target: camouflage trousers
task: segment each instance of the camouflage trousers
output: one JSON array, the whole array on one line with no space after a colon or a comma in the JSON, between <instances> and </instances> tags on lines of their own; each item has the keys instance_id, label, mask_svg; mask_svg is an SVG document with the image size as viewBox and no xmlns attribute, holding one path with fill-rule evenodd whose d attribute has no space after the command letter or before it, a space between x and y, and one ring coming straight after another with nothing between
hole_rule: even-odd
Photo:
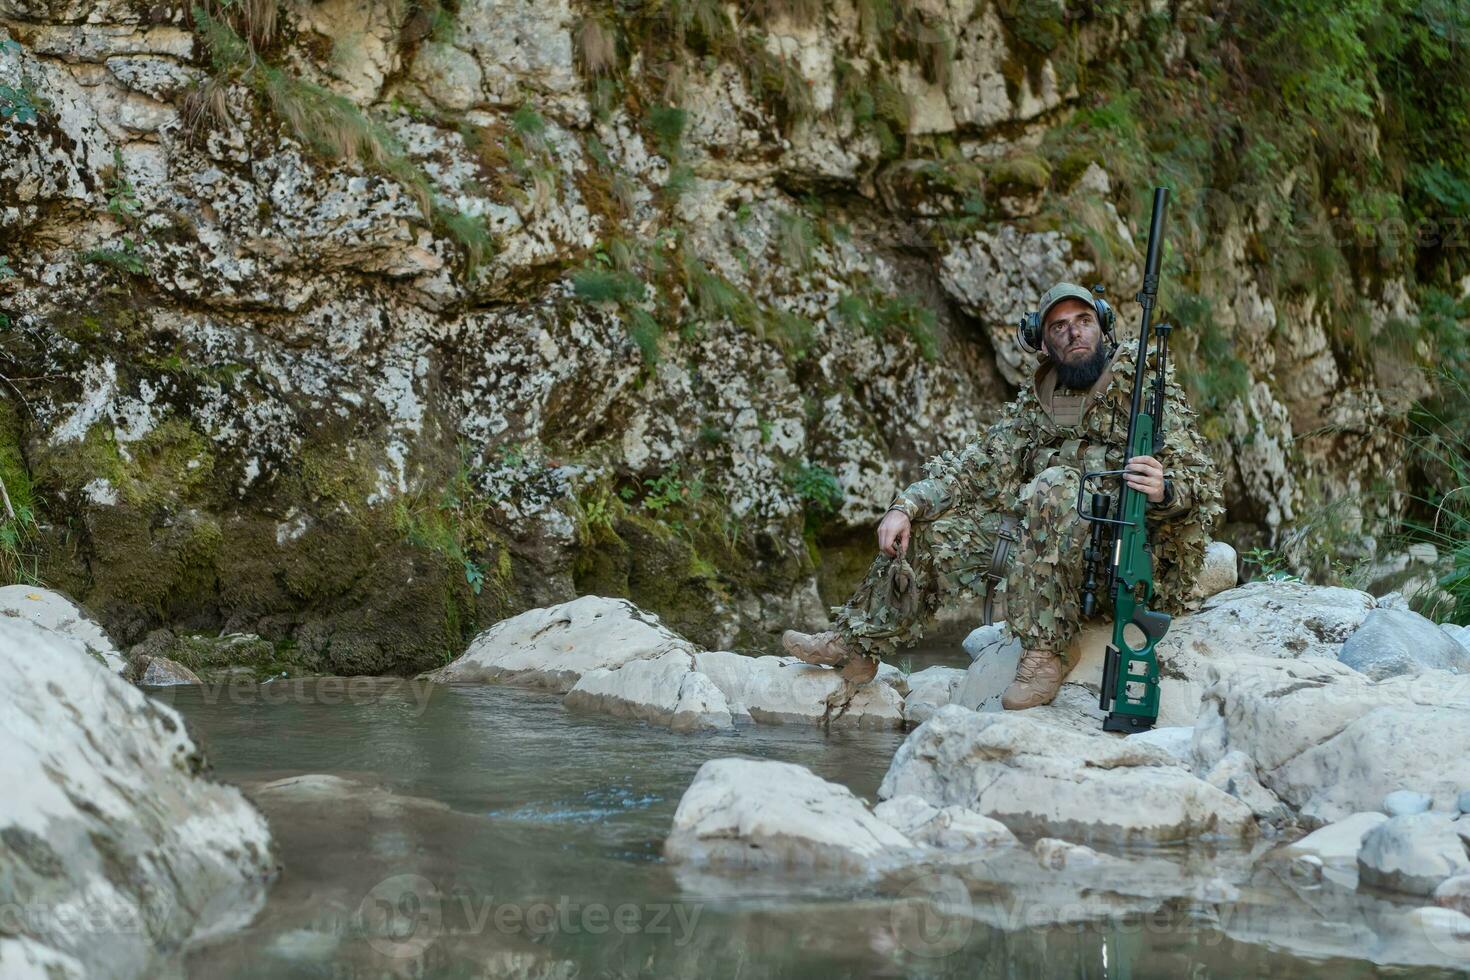
<instances>
[{"instance_id":1,"label":"camouflage trousers","mask_svg":"<svg viewBox=\"0 0 1470 980\"><path fill-rule=\"evenodd\" d=\"M848 649L875 658L920 641L926 625L944 602L963 596L982 599L1002 514L984 511L968 511L914 524L909 553L901 558L878 555L860 586L844 606L833 608L834 625ZM1004 573L1006 623L1026 649L1064 652L1080 628L1084 551L1090 527L1075 511L1080 474L1076 469L1055 465L1020 488L1016 502L1020 538ZM1099 590L1099 610L1111 607L1107 597Z\"/></svg>"}]
</instances>

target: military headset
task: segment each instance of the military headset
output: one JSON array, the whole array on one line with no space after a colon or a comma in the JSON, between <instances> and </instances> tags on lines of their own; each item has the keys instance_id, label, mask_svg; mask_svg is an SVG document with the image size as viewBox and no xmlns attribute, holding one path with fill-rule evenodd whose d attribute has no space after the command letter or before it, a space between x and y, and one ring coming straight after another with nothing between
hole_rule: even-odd
<instances>
[{"instance_id":1,"label":"military headset","mask_svg":"<svg viewBox=\"0 0 1470 980\"><path fill-rule=\"evenodd\" d=\"M1029 353L1039 355L1044 354L1041 317L1041 311L1031 311L1026 313L1019 319L1017 327L1017 339L1020 346ZM1116 315L1113 309L1103 297L1104 287L1100 284L1092 286L1092 296L1090 300L1100 327L1111 346L1115 348L1117 344L1114 334ZM1051 306L1065 298L1082 299L1082 297L1072 293L1067 293L1053 301Z\"/></svg>"}]
</instances>

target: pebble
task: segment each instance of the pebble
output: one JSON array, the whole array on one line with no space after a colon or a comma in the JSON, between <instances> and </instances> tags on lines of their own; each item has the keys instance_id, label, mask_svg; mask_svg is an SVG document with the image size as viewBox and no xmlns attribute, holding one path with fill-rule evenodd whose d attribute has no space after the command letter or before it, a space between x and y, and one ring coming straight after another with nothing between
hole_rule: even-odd
<instances>
[{"instance_id":1,"label":"pebble","mask_svg":"<svg viewBox=\"0 0 1470 980\"><path fill-rule=\"evenodd\" d=\"M1301 855L1293 859L1288 869L1290 877L1297 882L1307 884L1322 881L1324 869L1323 861L1315 855Z\"/></svg>"},{"instance_id":2,"label":"pebble","mask_svg":"<svg viewBox=\"0 0 1470 980\"><path fill-rule=\"evenodd\" d=\"M1382 803L1382 810L1391 817L1403 816L1427 812L1433 803L1431 797L1425 794L1407 790L1399 790L1387 794ZM1464 794L1461 795L1461 804L1465 802Z\"/></svg>"}]
</instances>

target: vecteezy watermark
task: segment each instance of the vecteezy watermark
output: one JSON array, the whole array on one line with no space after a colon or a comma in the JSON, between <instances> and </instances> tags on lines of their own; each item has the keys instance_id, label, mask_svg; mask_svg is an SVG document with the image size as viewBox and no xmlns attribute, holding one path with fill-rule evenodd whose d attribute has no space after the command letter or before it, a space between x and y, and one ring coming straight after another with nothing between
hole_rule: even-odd
<instances>
[{"instance_id":1,"label":"vecteezy watermark","mask_svg":"<svg viewBox=\"0 0 1470 980\"><path fill-rule=\"evenodd\" d=\"M109 887L96 886L55 901L13 902L0 903L0 935L21 935L59 940L63 937L73 937L74 942L60 945L75 945L75 941L105 941L106 937L138 936L150 940L167 935L169 921L176 910L171 897L161 893L149 893L139 896L125 894Z\"/></svg>"},{"instance_id":2,"label":"vecteezy watermark","mask_svg":"<svg viewBox=\"0 0 1470 980\"><path fill-rule=\"evenodd\" d=\"M607 902L578 900L566 895L529 900L511 900L461 887L442 889L422 874L406 873L385 878L366 892L356 908L325 912L316 925L316 930L361 938L378 954L395 959L421 958L440 939L494 934L525 937L537 941L552 935L622 936L635 935L667 937L674 947L683 947L692 941L704 908L701 903L671 902Z\"/></svg>"},{"instance_id":3,"label":"vecteezy watermark","mask_svg":"<svg viewBox=\"0 0 1470 980\"><path fill-rule=\"evenodd\" d=\"M150 697L168 704L177 704L183 691L192 692L186 696L208 705L225 704L238 706L251 705L281 706L286 705L357 706L390 703L402 705L411 717L422 717L437 685L423 678L397 678L366 676L330 676L257 679L243 672L213 678L197 685L150 687L145 690Z\"/></svg>"},{"instance_id":4,"label":"vecteezy watermark","mask_svg":"<svg viewBox=\"0 0 1470 980\"><path fill-rule=\"evenodd\" d=\"M937 873L920 876L902 889L892 907L890 924L899 947L916 956L934 958L949 956L963 948L970 939L975 923L974 911L969 889L965 882L953 874Z\"/></svg>"}]
</instances>

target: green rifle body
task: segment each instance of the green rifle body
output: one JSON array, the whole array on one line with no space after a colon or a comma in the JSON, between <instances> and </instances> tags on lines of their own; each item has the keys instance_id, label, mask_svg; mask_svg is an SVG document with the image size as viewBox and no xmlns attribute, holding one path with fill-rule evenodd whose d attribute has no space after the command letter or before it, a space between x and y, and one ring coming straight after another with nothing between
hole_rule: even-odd
<instances>
[{"instance_id":1,"label":"green rifle body","mask_svg":"<svg viewBox=\"0 0 1470 980\"><path fill-rule=\"evenodd\" d=\"M1159 712L1159 666L1155 649L1171 624L1169 615L1148 609L1154 595L1153 567L1146 521L1147 497L1122 480L1122 470L1084 474L1078 502L1079 513L1093 524L1093 542L1087 553L1089 565L1084 592L1084 610L1089 613L1095 604L1096 564L1106 557L1109 562L1108 580L1113 593L1113 637L1106 653L1100 692L1100 708L1109 712L1102 727L1107 731L1130 733L1152 729ZM1161 441L1169 326L1151 323L1157 293L1168 190L1159 186L1155 189L1143 287L1137 296L1143 312L1136 362L1124 468L1134 456L1151 455ZM1121 481L1116 502L1105 494L1093 493L1091 510L1082 509L1090 480L1115 476ZM1159 344L1151 404L1145 407L1144 398L1149 342L1157 336ZM1112 555L1104 555L1107 528L1112 528Z\"/></svg>"}]
</instances>

